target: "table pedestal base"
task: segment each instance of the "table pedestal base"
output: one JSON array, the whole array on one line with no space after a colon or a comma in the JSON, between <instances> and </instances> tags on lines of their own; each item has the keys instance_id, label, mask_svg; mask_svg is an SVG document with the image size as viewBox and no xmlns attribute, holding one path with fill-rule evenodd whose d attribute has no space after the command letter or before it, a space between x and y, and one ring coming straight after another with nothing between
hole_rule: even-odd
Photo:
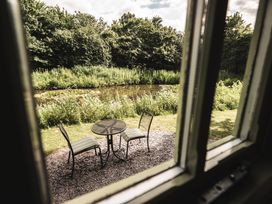
<instances>
[{"instance_id":1,"label":"table pedestal base","mask_svg":"<svg viewBox=\"0 0 272 204\"><path fill-rule=\"evenodd\" d=\"M107 154L106 158L104 162L103 166L105 166L107 162L111 151L112 151L113 155L118 159L121 161L126 161L126 160L119 157L115 152L117 152L118 150L115 151L113 145L113 136L111 135L107 135L107 151L101 154Z\"/></svg>"}]
</instances>

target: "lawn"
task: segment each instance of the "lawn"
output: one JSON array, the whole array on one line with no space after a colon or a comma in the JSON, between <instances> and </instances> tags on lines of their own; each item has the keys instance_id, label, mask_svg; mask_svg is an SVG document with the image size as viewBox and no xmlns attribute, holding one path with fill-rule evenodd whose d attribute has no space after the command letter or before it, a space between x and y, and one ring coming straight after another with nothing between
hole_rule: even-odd
<instances>
[{"instance_id":1,"label":"lawn","mask_svg":"<svg viewBox=\"0 0 272 204\"><path fill-rule=\"evenodd\" d=\"M237 110L227 110L225 111L213 111L210 132L210 143L224 137L232 134L232 130L234 125ZM60 148L68 146L65 140L56 126L51 128L41 130L42 137L42 141L45 153L47 155ZM175 132L176 128L176 122L177 116L176 114L168 115L155 116L152 123L151 131L164 131ZM98 140L105 140L103 136L96 135L90 131L93 123L81 123L81 124L66 126L65 127L70 137L71 141L73 141L83 137L87 135L92 135ZM122 120L124 120L129 128L133 127L137 127L138 122L140 118L126 118Z\"/></svg>"}]
</instances>

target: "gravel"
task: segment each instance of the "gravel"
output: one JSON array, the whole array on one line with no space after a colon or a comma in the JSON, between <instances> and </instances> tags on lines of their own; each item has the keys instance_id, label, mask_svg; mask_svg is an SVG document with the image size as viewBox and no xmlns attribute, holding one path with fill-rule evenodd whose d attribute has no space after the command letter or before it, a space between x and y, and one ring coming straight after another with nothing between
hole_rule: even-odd
<instances>
[{"instance_id":1,"label":"gravel","mask_svg":"<svg viewBox=\"0 0 272 204\"><path fill-rule=\"evenodd\" d=\"M170 132L163 132L155 131L150 133L150 152L147 152L146 139L141 139L141 143L139 140L135 140L130 143L128 160L125 162L120 161L111 154L106 165L103 169L100 169L100 162L99 157L94 155L94 149L75 156L75 165L74 178L70 179L71 167L71 163L67 164L68 153L68 149L66 148L61 149L47 156L46 159L48 178L52 197L54 203L60 203L74 198L78 196L95 190L107 185L128 177L144 170L150 168L170 159L173 158L174 142L174 134ZM98 140L103 152L106 152L106 139ZM120 155L124 155L126 144L122 139L122 145ZM115 137L114 141L115 149L118 149L119 137Z\"/></svg>"}]
</instances>

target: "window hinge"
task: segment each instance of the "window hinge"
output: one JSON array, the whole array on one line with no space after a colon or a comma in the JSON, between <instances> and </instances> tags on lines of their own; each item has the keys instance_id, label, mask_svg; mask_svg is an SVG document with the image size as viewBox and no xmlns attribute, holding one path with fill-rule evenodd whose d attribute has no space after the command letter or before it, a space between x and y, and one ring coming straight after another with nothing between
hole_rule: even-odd
<instances>
[{"instance_id":1,"label":"window hinge","mask_svg":"<svg viewBox=\"0 0 272 204\"><path fill-rule=\"evenodd\" d=\"M198 203L201 204L209 204L213 202L216 199L230 188L233 186L240 180L248 173L248 166L250 166L246 163L242 163L244 164L239 165L232 173L225 177L221 180L212 186L211 188L201 195L201 196Z\"/></svg>"}]
</instances>

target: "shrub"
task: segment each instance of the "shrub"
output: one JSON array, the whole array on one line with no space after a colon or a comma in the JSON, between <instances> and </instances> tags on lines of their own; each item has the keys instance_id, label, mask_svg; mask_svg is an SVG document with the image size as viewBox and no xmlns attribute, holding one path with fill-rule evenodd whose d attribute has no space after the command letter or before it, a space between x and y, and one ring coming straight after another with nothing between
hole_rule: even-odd
<instances>
[{"instance_id":1,"label":"shrub","mask_svg":"<svg viewBox=\"0 0 272 204\"><path fill-rule=\"evenodd\" d=\"M37 107L41 127L44 128L56 125L60 123L73 124L80 122L94 122L101 119L118 118L135 117L138 113L139 115L144 111L148 111L156 115L160 115L166 113L175 113L177 109L177 99L174 92L165 91L164 92L153 95L145 95L142 97L138 97L135 101L131 99L126 96L120 96L118 95L113 98L107 98L103 100L89 95L75 96L77 95L71 96L65 95L60 97L56 96L41 105Z\"/></svg>"},{"instance_id":2,"label":"shrub","mask_svg":"<svg viewBox=\"0 0 272 204\"><path fill-rule=\"evenodd\" d=\"M127 95L119 96L118 92L113 96L111 96L100 98L86 91L70 90L68 94L60 94L60 91L47 92L39 95L39 102L40 104L37 108L41 127L44 128L56 125L61 122L68 124L73 124L81 122L94 122L98 120L110 118L122 118L133 117L141 114L144 110L153 113L154 115L173 114L177 112L178 104L178 86L165 86L162 90L154 94L145 94L140 97L130 98ZM226 86L223 81L218 81L216 91L214 102L214 110L230 110L235 109L239 106L239 101L242 84L240 81L235 82L232 86Z\"/></svg>"},{"instance_id":3,"label":"shrub","mask_svg":"<svg viewBox=\"0 0 272 204\"><path fill-rule=\"evenodd\" d=\"M42 128L47 127L53 126L58 124L61 122L67 124L75 124L80 122L80 110L77 101L74 99L76 98L68 97L67 98L55 101L56 102L51 102L50 104L41 106L42 107L38 107L38 114L40 118L40 124Z\"/></svg>"},{"instance_id":4,"label":"shrub","mask_svg":"<svg viewBox=\"0 0 272 204\"><path fill-rule=\"evenodd\" d=\"M214 102L213 106L215 110L219 110L223 111L226 110L230 110L237 109L239 105L240 95L240 93L242 88L242 84L238 79L238 81L234 83L230 86L226 86L223 81L219 81L217 84Z\"/></svg>"}]
</instances>

